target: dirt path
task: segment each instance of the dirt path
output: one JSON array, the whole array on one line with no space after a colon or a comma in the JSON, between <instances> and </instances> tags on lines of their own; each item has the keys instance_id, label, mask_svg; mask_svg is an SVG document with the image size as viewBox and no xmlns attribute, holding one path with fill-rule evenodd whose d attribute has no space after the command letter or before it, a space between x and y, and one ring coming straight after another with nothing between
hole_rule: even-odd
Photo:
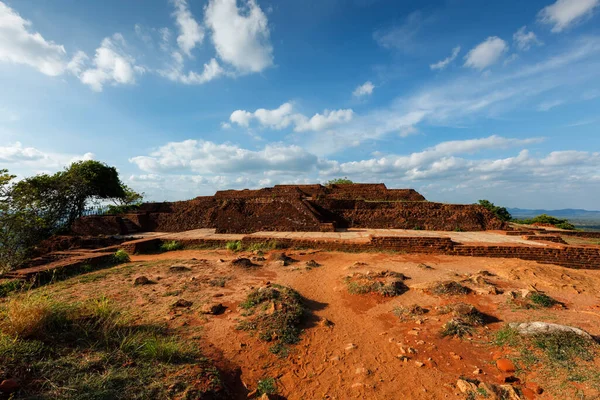
<instances>
[{"instance_id":1,"label":"dirt path","mask_svg":"<svg viewBox=\"0 0 600 400\"><path fill-rule=\"evenodd\" d=\"M494 383L503 383L504 376L496 369L494 358L499 349L489 345L492 333L507 322L541 320L579 326L594 335L600 335L600 271L581 271L517 260L366 253L288 252L298 262L286 268L276 263L262 262L260 267L244 270L231 266L230 261L240 255L221 250L207 251L186 250L155 255L133 256L131 264L62 282L49 288L56 295L75 299L104 295L128 307L140 320L165 321L180 334L197 343L207 356L219 360L219 365L235 375L240 398L245 398L247 391L255 388L259 380L268 377L276 378L280 394L289 399L432 399L455 398L460 393L454 384L461 375ZM305 326L300 344L292 346L288 358L279 358L269 352L269 345L243 331L235 330L242 311L238 307L250 290L268 282L291 286L304 297L312 314ZM481 329L471 339L441 338L439 331L449 317L436 312L434 308L458 301L468 303L500 320ZM401 272L411 279L405 282L411 289L398 297L388 298L372 295L350 295L343 280L350 273L383 270ZM524 310L511 307L504 295L489 293L489 287L473 284L469 279L483 269L493 274L487 279L500 291L528 289L533 286L567 305L567 309ZM448 279L468 281L478 293L450 298L429 295L419 289L429 283ZM410 320L403 322L393 314L394 307L417 304L430 310L421 321ZM228 310L221 316L205 316L198 312L204 303L222 302ZM131 281L142 274L157 284L134 288ZM175 310L170 306L180 298L194 302L190 310ZM174 265L190 267L190 272L172 273L168 268ZM307 270L304 263L312 258L323 266ZM224 287L210 286L209 281L218 278L224 279ZM322 326L322 318L331 321L333 326ZM420 263L426 263L431 269L419 268ZM548 392L538 398L553 398Z\"/></svg>"}]
</instances>

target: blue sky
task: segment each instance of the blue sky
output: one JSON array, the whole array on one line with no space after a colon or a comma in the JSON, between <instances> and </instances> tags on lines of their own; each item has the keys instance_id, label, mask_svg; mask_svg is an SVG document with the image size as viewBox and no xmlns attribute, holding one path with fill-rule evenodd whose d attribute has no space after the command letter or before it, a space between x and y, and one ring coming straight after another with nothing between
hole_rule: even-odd
<instances>
[{"instance_id":1,"label":"blue sky","mask_svg":"<svg viewBox=\"0 0 600 400\"><path fill-rule=\"evenodd\" d=\"M92 158L117 166L125 182L154 200L186 199L228 188L262 187L280 183L312 183L346 176L359 182L384 182L390 187L413 187L435 202L473 202L483 197L510 207L599 209L600 179L600 0L564 0L483 2L464 0L430 1L339 0L270 1L264 0L107 0L103 1L31 0L0 0L0 166L20 176L57 171L74 160Z\"/></svg>"}]
</instances>

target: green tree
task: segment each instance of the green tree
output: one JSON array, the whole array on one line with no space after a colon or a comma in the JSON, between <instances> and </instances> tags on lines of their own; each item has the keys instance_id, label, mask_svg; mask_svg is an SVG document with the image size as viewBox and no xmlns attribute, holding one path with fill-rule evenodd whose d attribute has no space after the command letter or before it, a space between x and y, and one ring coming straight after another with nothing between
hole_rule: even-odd
<instances>
[{"instance_id":1,"label":"green tree","mask_svg":"<svg viewBox=\"0 0 600 400\"><path fill-rule=\"evenodd\" d=\"M336 178L328 181L327 184L327 185L340 184L353 184L354 182L346 177L342 178Z\"/></svg>"},{"instance_id":2,"label":"green tree","mask_svg":"<svg viewBox=\"0 0 600 400\"><path fill-rule=\"evenodd\" d=\"M505 207L501 207L497 206L493 203L487 200L479 200L478 203L480 205L492 212L494 214L501 220L506 222L511 220L512 218L511 214L508 211Z\"/></svg>"},{"instance_id":3,"label":"green tree","mask_svg":"<svg viewBox=\"0 0 600 400\"><path fill-rule=\"evenodd\" d=\"M17 267L31 252L39 242L63 229L68 229L74 221L82 215L86 207L91 203L104 200L131 201L139 201L139 195L122 183L116 169L98 161L80 161L72 164L64 170L51 175L41 174L13 183L15 177L6 170L0 170L0 256L0 268L8 269Z\"/></svg>"}]
</instances>

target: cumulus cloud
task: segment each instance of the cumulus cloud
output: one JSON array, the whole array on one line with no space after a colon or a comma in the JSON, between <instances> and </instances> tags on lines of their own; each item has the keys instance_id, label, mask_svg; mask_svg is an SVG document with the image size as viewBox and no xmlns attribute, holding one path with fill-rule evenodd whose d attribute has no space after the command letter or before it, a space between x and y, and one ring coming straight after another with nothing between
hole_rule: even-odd
<instances>
[{"instance_id":1,"label":"cumulus cloud","mask_svg":"<svg viewBox=\"0 0 600 400\"><path fill-rule=\"evenodd\" d=\"M375 87L372 82L368 81L363 84L358 86L353 92L353 96L358 97L366 96L367 95L371 95L373 92Z\"/></svg>"},{"instance_id":2,"label":"cumulus cloud","mask_svg":"<svg viewBox=\"0 0 600 400\"><path fill-rule=\"evenodd\" d=\"M182 52L187 56L191 56L191 51L195 48L197 44L201 44L204 38L204 31L203 29L194 18L191 12L190 12L188 4L186 0L171 0L175 8L175 10L173 14L180 33L177 38L177 43Z\"/></svg>"},{"instance_id":3,"label":"cumulus cloud","mask_svg":"<svg viewBox=\"0 0 600 400\"><path fill-rule=\"evenodd\" d=\"M560 32L591 16L594 11L600 4L600 0L557 0L556 2L544 8L539 12L538 17L541 22L552 25L552 32Z\"/></svg>"},{"instance_id":4,"label":"cumulus cloud","mask_svg":"<svg viewBox=\"0 0 600 400\"><path fill-rule=\"evenodd\" d=\"M11 172L19 173L25 171L28 175L32 171L35 173L43 171L57 170L76 161L95 159L94 153L86 153L82 155L77 155L61 153L48 152L40 150L34 147L24 146L20 141L13 144L5 146L0 146L0 163L8 164Z\"/></svg>"},{"instance_id":5,"label":"cumulus cloud","mask_svg":"<svg viewBox=\"0 0 600 400\"><path fill-rule=\"evenodd\" d=\"M458 55L462 47L458 46L454 48L453 47L452 53L450 56L436 63L430 65L431 70L442 70L446 68Z\"/></svg>"},{"instance_id":6,"label":"cumulus cloud","mask_svg":"<svg viewBox=\"0 0 600 400\"><path fill-rule=\"evenodd\" d=\"M4 2L0 1L0 62L6 62L27 65L36 69L44 74L51 76L57 76L62 74L66 66L66 52L64 47L51 41L47 41L41 34L30 30L32 23L24 19L14 10L6 5Z\"/></svg>"},{"instance_id":7,"label":"cumulus cloud","mask_svg":"<svg viewBox=\"0 0 600 400\"><path fill-rule=\"evenodd\" d=\"M205 24L211 31L211 35L217 54L221 60L233 66L239 73L253 73L260 72L273 65L273 49L270 42L270 31L268 25L268 19L255 0L242 0L243 7L238 9L237 0L210 0L205 10Z\"/></svg>"},{"instance_id":8,"label":"cumulus cloud","mask_svg":"<svg viewBox=\"0 0 600 400\"><path fill-rule=\"evenodd\" d=\"M309 118L302 114L294 112L293 104L288 102L275 109L258 109L254 112L250 112L245 110L237 110L232 113L229 121L243 127L249 127L251 122L255 119L261 126L278 130L284 129L290 126L294 126L294 131L298 132L313 131L322 131L328 129L333 126L350 122L354 114L351 109L329 110L325 110L322 114L318 113Z\"/></svg>"},{"instance_id":9,"label":"cumulus cloud","mask_svg":"<svg viewBox=\"0 0 600 400\"><path fill-rule=\"evenodd\" d=\"M110 37L108 37L103 40L100 47L96 49L94 60L89 60L87 56L82 52L78 52L74 57L69 64L69 69L76 74L83 84L89 85L92 90L100 92L106 84L134 84L136 76L145 72L145 68L137 65L135 59L125 52L126 42L121 34L117 33Z\"/></svg>"},{"instance_id":10,"label":"cumulus cloud","mask_svg":"<svg viewBox=\"0 0 600 400\"><path fill-rule=\"evenodd\" d=\"M505 41L495 36L489 37L483 42L479 44L468 52L468 53L465 57L465 62L464 66L482 70L489 67L499 61L502 55L508 50L508 46Z\"/></svg>"},{"instance_id":11,"label":"cumulus cloud","mask_svg":"<svg viewBox=\"0 0 600 400\"><path fill-rule=\"evenodd\" d=\"M526 26L523 26L513 34L513 39L518 49L522 51L526 51L530 49L533 45L541 45L542 43L537 37L533 31L526 32Z\"/></svg>"},{"instance_id":12,"label":"cumulus cloud","mask_svg":"<svg viewBox=\"0 0 600 400\"><path fill-rule=\"evenodd\" d=\"M173 81L185 84L203 84L213 80L225 74L225 71L214 57L208 63L204 64L202 72L198 73L194 71L183 72L185 64L182 55L178 52L172 52L172 61L170 67L167 69L157 71L159 74Z\"/></svg>"},{"instance_id":13,"label":"cumulus cloud","mask_svg":"<svg viewBox=\"0 0 600 400\"><path fill-rule=\"evenodd\" d=\"M305 172L317 166L318 158L297 146L289 146L278 144L269 144L259 151L248 150L232 144L218 144L210 141L194 140L188 140L181 142L171 142L161 147L147 156L132 157L129 161L135 164L143 171L152 173L186 171L204 174L223 174L232 173L241 174L261 172Z\"/></svg>"}]
</instances>

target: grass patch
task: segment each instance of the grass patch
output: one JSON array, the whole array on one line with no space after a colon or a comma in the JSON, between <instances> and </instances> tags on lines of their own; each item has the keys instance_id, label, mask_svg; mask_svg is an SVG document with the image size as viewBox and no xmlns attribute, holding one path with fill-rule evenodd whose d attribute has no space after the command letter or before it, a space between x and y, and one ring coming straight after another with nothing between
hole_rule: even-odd
<instances>
[{"instance_id":1,"label":"grass patch","mask_svg":"<svg viewBox=\"0 0 600 400\"><path fill-rule=\"evenodd\" d=\"M407 291L408 287L403 282L407 277L400 273L388 271L384 271L379 273L369 273L365 274L361 273L355 273L345 278L344 281L350 294L365 294L372 293L379 294L386 297L391 297L400 295Z\"/></svg>"},{"instance_id":2,"label":"grass patch","mask_svg":"<svg viewBox=\"0 0 600 400\"><path fill-rule=\"evenodd\" d=\"M0 380L10 377L21 381L22 387L19 397L32 398L88 399L139 398L170 398L180 396L183 392L201 395L210 393L227 398L222 392L219 374L210 363L197 352L197 346L179 340L164 327L157 325L135 325L127 315L110 301L104 298L77 303L63 303L44 296L29 294L6 302L0 312Z\"/></svg>"},{"instance_id":3,"label":"grass patch","mask_svg":"<svg viewBox=\"0 0 600 400\"><path fill-rule=\"evenodd\" d=\"M277 342L285 345L296 344L300 339L301 330L299 327L306 313L301 296L291 288L278 285L259 288L249 293L245 301L239 305L246 310L247 319L238 324L237 329L257 332L260 339L269 342Z\"/></svg>"},{"instance_id":4,"label":"grass patch","mask_svg":"<svg viewBox=\"0 0 600 400\"><path fill-rule=\"evenodd\" d=\"M529 297L528 297L531 302L536 305L542 307L546 308L550 308L561 303L549 296L541 292L533 291L535 292L530 293Z\"/></svg>"},{"instance_id":5,"label":"grass patch","mask_svg":"<svg viewBox=\"0 0 600 400\"><path fill-rule=\"evenodd\" d=\"M495 333L493 344L497 346L507 347L514 350L514 360L525 369L533 368L540 368L539 375L545 382L544 388L558 398L588 398L583 392L590 390L589 395L600 389L600 377L595 360L600 353L600 346L594 341L571 332L557 332L533 335L520 335L518 331L507 325ZM578 390L582 391L583 397L575 396ZM577 383L576 387L573 383Z\"/></svg>"},{"instance_id":6,"label":"grass patch","mask_svg":"<svg viewBox=\"0 0 600 400\"><path fill-rule=\"evenodd\" d=\"M457 282L453 281L448 281L444 282L441 282L432 287L430 290L432 294L440 296L450 295L454 296L465 295L469 294L473 291L471 289Z\"/></svg>"},{"instance_id":7,"label":"grass patch","mask_svg":"<svg viewBox=\"0 0 600 400\"><path fill-rule=\"evenodd\" d=\"M121 264L126 263L130 261L130 257L128 253L124 250L120 249L115 252L113 259L115 264ZM85 272L87 272L91 271L91 266L88 271Z\"/></svg>"},{"instance_id":8,"label":"grass patch","mask_svg":"<svg viewBox=\"0 0 600 400\"><path fill-rule=\"evenodd\" d=\"M409 306L399 306L393 309L393 313L397 316L402 320L406 320L410 318L414 319L422 316L429 312L429 310L422 307L416 304Z\"/></svg>"},{"instance_id":9,"label":"grass patch","mask_svg":"<svg viewBox=\"0 0 600 400\"><path fill-rule=\"evenodd\" d=\"M217 277L212 279L207 283L211 286L216 287L225 287L226 282L232 279L231 277Z\"/></svg>"},{"instance_id":10,"label":"grass patch","mask_svg":"<svg viewBox=\"0 0 600 400\"><path fill-rule=\"evenodd\" d=\"M23 281L17 280L9 280L0 284L0 298L5 297L9 294L13 292L17 291L23 288L25 284Z\"/></svg>"},{"instance_id":11,"label":"grass patch","mask_svg":"<svg viewBox=\"0 0 600 400\"><path fill-rule=\"evenodd\" d=\"M246 250L254 252L275 250L278 249L283 249L287 246L275 240L271 240L269 241L254 243L253 243L248 246L247 246Z\"/></svg>"},{"instance_id":12,"label":"grass patch","mask_svg":"<svg viewBox=\"0 0 600 400\"><path fill-rule=\"evenodd\" d=\"M483 326L491 318L481 312L471 304L461 303L458 303L446 306L440 310L440 314L452 313L452 319L443 325L440 333L444 337L456 337L461 338L467 335L471 335L477 327Z\"/></svg>"},{"instance_id":13,"label":"grass patch","mask_svg":"<svg viewBox=\"0 0 600 400\"><path fill-rule=\"evenodd\" d=\"M263 394L276 394L278 390L277 389L276 383L274 378L266 378L259 381L257 385L257 390L258 394L262 395Z\"/></svg>"},{"instance_id":14,"label":"grass patch","mask_svg":"<svg viewBox=\"0 0 600 400\"><path fill-rule=\"evenodd\" d=\"M170 241L161 243L159 250L162 252L166 252L179 250L183 249L183 245L180 241L172 240L174 241Z\"/></svg>"},{"instance_id":15,"label":"grass patch","mask_svg":"<svg viewBox=\"0 0 600 400\"><path fill-rule=\"evenodd\" d=\"M226 243L226 249L230 251L236 252L244 250L243 249L242 242L240 241L230 241Z\"/></svg>"}]
</instances>

